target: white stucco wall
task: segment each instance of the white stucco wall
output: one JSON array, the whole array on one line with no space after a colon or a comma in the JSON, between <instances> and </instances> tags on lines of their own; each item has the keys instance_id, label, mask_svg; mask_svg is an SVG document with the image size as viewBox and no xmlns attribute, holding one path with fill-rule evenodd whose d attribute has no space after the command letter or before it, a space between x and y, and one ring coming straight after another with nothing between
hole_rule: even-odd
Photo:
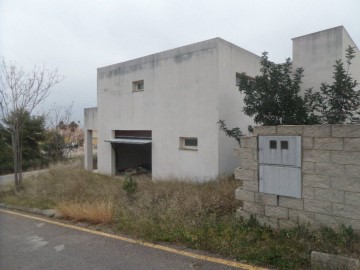
<instances>
[{"instance_id":1,"label":"white stucco wall","mask_svg":"<svg viewBox=\"0 0 360 270\"><path fill-rule=\"evenodd\" d=\"M294 38L293 39L293 64L294 68L300 67L304 68L304 75L302 89L303 90L313 87L314 91L319 91L322 81L332 85L335 60L342 59L345 64L345 51L348 45L356 46L343 26L337 27L314 33ZM360 53L356 47L357 54L356 52L357 57L354 61L354 63L351 67L352 74L359 79L360 69Z\"/></svg>"},{"instance_id":2,"label":"white stucco wall","mask_svg":"<svg viewBox=\"0 0 360 270\"><path fill-rule=\"evenodd\" d=\"M358 47L347 32L346 29L344 29L343 34L343 46L344 48L342 54L342 58L345 64L346 58L346 53L345 49L347 49L349 45L353 47L355 47L355 57L352 61L349 71L352 77L358 81L359 84L360 82L360 52Z\"/></svg>"},{"instance_id":3,"label":"white stucco wall","mask_svg":"<svg viewBox=\"0 0 360 270\"><path fill-rule=\"evenodd\" d=\"M221 39L219 39L219 53L218 57L219 65L219 94L218 98L219 102L219 119L225 120L228 128L239 127L244 134L248 134L248 125L254 125L253 119L247 116L243 113L244 101L244 95L238 91L238 86L236 86L236 73L246 72L248 76L254 77L259 74L260 66L260 62L261 58L257 55ZM234 168L239 166L238 158L234 154L234 148L238 146L237 142L232 138L227 137L223 131L219 131L219 172L220 174L232 172Z\"/></svg>"},{"instance_id":4,"label":"white stucco wall","mask_svg":"<svg viewBox=\"0 0 360 270\"><path fill-rule=\"evenodd\" d=\"M94 107L90 108L85 108L84 111L84 129L91 130L96 130L98 123L97 125L98 118L97 111L98 111L97 107Z\"/></svg>"},{"instance_id":5,"label":"white stucco wall","mask_svg":"<svg viewBox=\"0 0 360 270\"><path fill-rule=\"evenodd\" d=\"M172 176L180 178L190 177L200 181L216 177L218 173L218 135L216 122L218 121L217 102L218 76L217 71L217 54L216 39L199 43L114 65L98 69L98 113L100 121L98 127L98 170L102 173L115 173L110 169L114 163L114 155L110 144L103 141L112 137L112 130L152 130L152 170L153 178L167 178ZM179 150L179 137L198 137L198 151ZM132 81L144 80L144 92L132 92Z\"/></svg>"},{"instance_id":6,"label":"white stucco wall","mask_svg":"<svg viewBox=\"0 0 360 270\"><path fill-rule=\"evenodd\" d=\"M95 108L85 108L84 111L84 165L85 169L90 170L94 169L93 168L93 159L92 146L93 148L92 142L93 132L94 134L97 130L98 122L98 118L97 107L93 107Z\"/></svg>"}]
</instances>

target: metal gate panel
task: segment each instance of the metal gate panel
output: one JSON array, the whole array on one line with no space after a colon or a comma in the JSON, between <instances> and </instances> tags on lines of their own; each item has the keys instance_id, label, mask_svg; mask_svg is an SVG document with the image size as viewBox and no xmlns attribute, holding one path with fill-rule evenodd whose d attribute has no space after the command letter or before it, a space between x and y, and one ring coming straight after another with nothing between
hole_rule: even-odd
<instances>
[{"instance_id":1,"label":"metal gate panel","mask_svg":"<svg viewBox=\"0 0 360 270\"><path fill-rule=\"evenodd\" d=\"M301 136L259 136L259 174L260 178L259 185L259 191L265 193L292 197L301 198Z\"/></svg>"},{"instance_id":2,"label":"metal gate panel","mask_svg":"<svg viewBox=\"0 0 360 270\"><path fill-rule=\"evenodd\" d=\"M259 136L259 164L266 164L275 165L288 166L301 167L301 136Z\"/></svg>"},{"instance_id":3,"label":"metal gate panel","mask_svg":"<svg viewBox=\"0 0 360 270\"><path fill-rule=\"evenodd\" d=\"M260 174L259 191L265 193L292 197L301 198L301 168L292 167L270 166L264 165L260 165Z\"/></svg>"}]
</instances>

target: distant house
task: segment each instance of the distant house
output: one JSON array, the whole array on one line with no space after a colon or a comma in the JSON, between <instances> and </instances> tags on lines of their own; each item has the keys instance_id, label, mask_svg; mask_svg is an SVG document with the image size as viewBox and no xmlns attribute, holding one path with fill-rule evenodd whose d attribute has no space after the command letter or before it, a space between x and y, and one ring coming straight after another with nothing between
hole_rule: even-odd
<instances>
[{"instance_id":1,"label":"distant house","mask_svg":"<svg viewBox=\"0 0 360 270\"><path fill-rule=\"evenodd\" d=\"M236 142L219 130L218 121L223 118L229 127L240 127L243 132L247 132L247 126L253 124L253 120L241 112L244 104L242 95L237 91L238 73L245 72L251 77L255 77L260 71L260 57L220 38L209 40L97 69L97 108L85 108L85 168L92 170L92 133L97 131L97 149L98 171L105 174L114 175L128 168L139 166L151 169L153 179L163 179L171 177L193 179L197 181L205 181L216 177L221 174L231 173L239 164L233 153ZM322 83L322 78L331 79L334 61L344 57L344 51L348 44L355 45L342 26L293 39L294 57L294 66L302 66L305 70L304 86Z\"/></svg>"}]
</instances>

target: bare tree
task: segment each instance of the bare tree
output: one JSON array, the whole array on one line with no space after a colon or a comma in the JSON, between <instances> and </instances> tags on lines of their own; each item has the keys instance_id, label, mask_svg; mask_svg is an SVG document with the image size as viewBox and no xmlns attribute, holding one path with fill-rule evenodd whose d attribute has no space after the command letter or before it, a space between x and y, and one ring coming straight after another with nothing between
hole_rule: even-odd
<instances>
[{"instance_id":1,"label":"bare tree","mask_svg":"<svg viewBox=\"0 0 360 270\"><path fill-rule=\"evenodd\" d=\"M1 59L0 70L0 125L6 130L11 133L12 139L12 147L14 159L14 178L16 188L20 188L22 181L22 152L21 135L26 119L24 115L27 111L30 115L38 105L45 100L49 93L50 88L60 82L62 78L58 74L57 69L50 71L42 67L34 67L30 73L26 73L22 68L18 68L13 62L6 63L5 59Z\"/></svg>"},{"instance_id":2,"label":"bare tree","mask_svg":"<svg viewBox=\"0 0 360 270\"><path fill-rule=\"evenodd\" d=\"M64 141L65 133L67 127L70 123L70 119L72 114L73 103L67 106L63 105L59 105L54 103L46 115L46 124L48 132L48 144L52 147L48 149L48 155L51 161L55 162L65 157L68 157L71 150L72 149L66 146Z\"/></svg>"}]
</instances>

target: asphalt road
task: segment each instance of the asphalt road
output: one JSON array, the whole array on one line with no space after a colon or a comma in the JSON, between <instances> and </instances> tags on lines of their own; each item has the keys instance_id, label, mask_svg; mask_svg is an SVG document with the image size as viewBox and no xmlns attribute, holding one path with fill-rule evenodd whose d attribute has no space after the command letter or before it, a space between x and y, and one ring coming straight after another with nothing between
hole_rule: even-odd
<instances>
[{"instance_id":1,"label":"asphalt road","mask_svg":"<svg viewBox=\"0 0 360 270\"><path fill-rule=\"evenodd\" d=\"M181 269L207 269L211 270L230 269L245 269L232 267L225 265L197 259L133 243L131 243L65 227L47 223L37 220L0 211L0 270L25 269L29 270L52 269L80 270L101 269L124 269L129 270L154 269L158 270ZM250 266L246 269L256 269Z\"/></svg>"}]
</instances>

